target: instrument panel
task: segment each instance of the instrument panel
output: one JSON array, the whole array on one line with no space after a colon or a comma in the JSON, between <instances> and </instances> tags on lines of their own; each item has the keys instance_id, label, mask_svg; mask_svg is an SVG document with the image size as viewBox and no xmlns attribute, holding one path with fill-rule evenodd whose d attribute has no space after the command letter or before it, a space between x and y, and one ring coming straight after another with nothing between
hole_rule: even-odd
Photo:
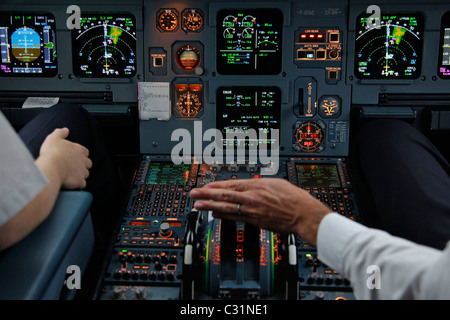
<instances>
[{"instance_id":1,"label":"instrument panel","mask_svg":"<svg viewBox=\"0 0 450 320\"><path fill-rule=\"evenodd\" d=\"M440 34L439 55L438 75L444 79L450 79L450 12L446 12L442 17Z\"/></svg>"},{"instance_id":2,"label":"instrument panel","mask_svg":"<svg viewBox=\"0 0 450 320\"><path fill-rule=\"evenodd\" d=\"M30 12L26 14L18 12L0 12L0 39L1 53L0 76L29 77L52 77L56 75L58 71L58 63L56 45L56 29L55 18L53 14L47 12L43 13L36 13Z\"/></svg>"},{"instance_id":3,"label":"instrument panel","mask_svg":"<svg viewBox=\"0 0 450 320\"><path fill-rule=\"evenodd\" d=\"M277 142L272 133L273 130L280 130L281 97L281 93L278 87L220 87L217 94L217 128L223 133L223 145L225 146L256 148L262 143L267 144L273 144ZM254 131L252 136L249 131ZM238 139L233 138L238 134Z\"/></svg>"},{"instance_id":4,"label":"instrument panel","mask_svg":"<svg viewBox=\"0 0 450 320\"><path fill-rule=\"evenodd\" d=\"M72 30L73 69L76 77L83 77L100 78L105 77L128 78L133 77L136 73L136 24L134 16L129 14L115 15L94 14L81 16L80 23L81 28Z\"/></svg>"},{"instance_id":5,"label":"instrument panel","mask_svg":"<svg viewBox=\"0 0 450 320\"><path fill-rule=\"evenodd\" d=\"M317 255L317 250L305 241L292 235L279 234L242 223L212 218L209 212L193 210L193 201L188 195L192 187L202 187L211 182L232 179L260 179L263 166L244 164L240 165L206 164L174 164L170 157L144 155L141 159L133 180L129 199L114 244L113 250L98 297L103 300L224 300L231 299L246 300L323 299L323 291L329 300L335 296L344 299L354 299L349 281L336 271L322 263ZM284 158L283 168L274 176L285 179L302 188L340 214L355 221L361 221L353 192L348 169L344 158Z\"/></svg>"},{"instance_id":6,"label":"instrument panel","mask_svg":"<svg viewBox=\"0 0 450 320\"><path fill-rule=\"evenodd\" d=\"M68 28L69 17L64 3L47 8L37 5L27 10L18 5L0 5L0 36L1 52L0 81L4 90L18 92L60 92L74 97L82 91L99 95L99 104L108 104L104 112L112 112L121 105L145 106L146 116L140 120L141 152L145 154L169 154L177 143L170 136L158 133L183 128L193 135L196 121L201 121L203 130L217 128L224 136L228 133L248 133L251 128L259 134L279 133L277 138L249 138L229 144L246 147L277 144L281 156L311 155L328 156L346 156L348 152L351 109L363 105L377 105L382 94L446 93L446 82L449 77L449 11L444 4L425 6L418 2L406 10L401 3L379 4L380 14L374 18L364 1L325 1L321 4L292 2L254 1L241 2L205 1L180 3L158 0L133 0L128 7L118 3L105 11L102 2L96 5L81 1L80 28ZM169 91L169 95L155 92L138 96L138 86L141 82L163 84ZM253 96L247 92L251 87L270 88L274 95L270 111L264 97ZM209 143L200 138L202 151ZM7 79L20 78L20 86ZM233 94L225 94L223 88L229 88ZM43 81L32 81L38 77Z\"/></svg>"},{"instance_id":7,"label":"instrument panel","mask_svg":"<svg viewBox=\"0 0 450 320\"><path fill-rule=\"evenodd\" d=\"M282 54L282 36L283 16L282 12L277 9L263 9L243 10L225 9L218 12L216 19L217 31L216 37L217 45L217 71L222 74L240 75L267 74L279 74L281 70Z\"/></svg>"},{"instance_id":8,"label":"instrument panel","mask_svg":"<svg viewBox=\"0 0 450 320\"><path fill-rule=\"evenodd\" d=\"M36 4L21 6L12 2L0 5L0 99L9 105L12 92L20 102L28 96L60 96L77 101L92 96L83 106L101 114L115 115L137 109L140 136L139 151L142 157L133 179L130 194L100 293L100 299L177 299L194 294L198 299L253 298L285 299L286 292L298 299L319 299L325 296L352 298L350 283L321 262L314 248L300 239L285 238L265 230L252 230L241 224L230 226L209 218L208 213L193 213L189 191L215 180L258 179L265 174L285 179L306 190L344 216L359 221L359 215L345 160L350 151L351 114L362 106L377 107L381 102L380 94L404 95L399 104L410 104L414 94L425 94L429 101L448 92L450 73L450 6L442 0L427 5L415 0L391 2L381 0L379 15L368 12L370 1L322 1L316 2L260 0L234 1L212 0L183 1L143 0L120 1L114 0L80 1L80 27L70 26L72 16L66 11L71 1L63 0L54 5ZM288 246L295 246L294 259L298 265L294 273L286 264ZM265 170L273 159L280 160L278 171L270 174ZM203 272L193 272L185 259L188 252L196 259L191 265ZM269 151L275 155L254 159L255 151ZM230 163L223 150L239 151ZM294 294L278 279L295 284ZM172 162L175 149L182 163ZM207 162L208 152L216 162ZM185 287L185 283L192 283L191 291Z\"/></svg>"},{"instance_id":9,"label":"instrument panel","mask_svg":"<svg viewBox=\"0 0 450 320\"><path fill-rule=\"evenodd\" d=\"M371 26L368 22L368 18L366 14L358 16L357 25L357 36L355 42L355 75L361 79L390 79L394 78L399 79L414 79L419 77L421 73L421 67L423 43L424 17L419 13L414 14L394 13L382 13L380 17Z\"/></svg>"}]
</instances>

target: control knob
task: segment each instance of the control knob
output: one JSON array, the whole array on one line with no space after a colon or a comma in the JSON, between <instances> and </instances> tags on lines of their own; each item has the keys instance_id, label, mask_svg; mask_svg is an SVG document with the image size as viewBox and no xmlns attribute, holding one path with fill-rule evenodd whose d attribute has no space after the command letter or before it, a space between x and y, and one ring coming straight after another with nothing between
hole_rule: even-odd
<instances>
[{"instance_id":1,"label":"control knob","mask_svg":"<svg viewBox=\"0 0 450 320\"><path fill-rule=\"evenodd\" d=\"M163 237L167 237L171 236L172 232L171 227L170 229L170 224L166 222L162 222L160 226L160 235Z\"/></svg>"}]
</instances>

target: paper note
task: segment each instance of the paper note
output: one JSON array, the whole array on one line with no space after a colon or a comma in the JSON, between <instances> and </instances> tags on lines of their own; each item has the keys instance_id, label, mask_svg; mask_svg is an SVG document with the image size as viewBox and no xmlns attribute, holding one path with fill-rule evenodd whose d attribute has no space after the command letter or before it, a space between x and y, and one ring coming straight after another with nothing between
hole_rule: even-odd
<instances>
[{"instance_id":1,"label":"paper note","mask_svg":"<svg viewBox=\"0 0 450 320\"><path fill-rule=\"evenodd\" d=\"M170 82L139 82L138 85L139 113L140 120L148 120L154 118L161 120L168 120L171 116L171 109L169 89Z\"/></svg>"},{"instance_id":2,"label":"paper note","mask_svg":"<svg viewBox=\"0 0 450 320\"><path fill-rule=\"evenodd\" d=\"M59 103L59 97L28 97L22 106L22 108L48 108Z\"/></svg>"}]
</instances>

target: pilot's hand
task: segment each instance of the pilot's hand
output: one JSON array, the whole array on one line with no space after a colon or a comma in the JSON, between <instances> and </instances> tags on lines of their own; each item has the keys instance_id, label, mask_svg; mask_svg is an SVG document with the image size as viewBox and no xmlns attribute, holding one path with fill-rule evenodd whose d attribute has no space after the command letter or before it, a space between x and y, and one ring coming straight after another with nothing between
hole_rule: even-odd
<instances>
[{"instance_id":1,"label":"pilot's hand","mask_svg":"<svg viewBox=\"0 0 450 320\"><path fill-rule=\"evenodd\" d=\"M57 129L47 136L41 147L39 158L50 161L55 168L55 175L53 178L57 179L63 188L70 189L82 189L86 187L86 180L89 175L89 170L92 166L92 162L89 158L89 153L88 149L78 143L74 143L66 139L69 134L69 129L65 128Z\"/></svg>"},{"instance_id":2,"label":"pilot's hand","mask_svg":"<svg viewBox=\"0 0 450 320\"><path fill-rule=\"evenodd\" d=\"M214 218L225 219L230 219L252 224L265 229L283 233L293 233L297 234L316 247L317 232L320 222L325 215L331 212L329 208L304 190L293 185L286 180L273 178L264 178L262 179L232 180L213 182L202 188L193 189L190 194L191 198L198 199L193 206L199 210L212 210Z\"/></svg>"}]
</instances>

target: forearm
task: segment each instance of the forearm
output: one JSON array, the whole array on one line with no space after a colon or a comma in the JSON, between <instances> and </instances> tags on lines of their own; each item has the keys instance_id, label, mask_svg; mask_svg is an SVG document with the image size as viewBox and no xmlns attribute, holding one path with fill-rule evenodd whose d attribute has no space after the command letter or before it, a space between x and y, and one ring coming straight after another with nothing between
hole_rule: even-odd
<instances>
[{"instance_id":1,"label":"forearm","mask_svg":"<svg viewBox=\"0 0 450 320\"><path fill-rule=\"evenodd\" d=\"M45 188L19 212L6 223L0 227L0 250L10 247L25 237L41 223L45 220L53 208L61 187L61 180L57 168L51 159L43 158L41 157L36 160L36 164L47 178L49 182Z\"/></svg>"}]
</instances>

